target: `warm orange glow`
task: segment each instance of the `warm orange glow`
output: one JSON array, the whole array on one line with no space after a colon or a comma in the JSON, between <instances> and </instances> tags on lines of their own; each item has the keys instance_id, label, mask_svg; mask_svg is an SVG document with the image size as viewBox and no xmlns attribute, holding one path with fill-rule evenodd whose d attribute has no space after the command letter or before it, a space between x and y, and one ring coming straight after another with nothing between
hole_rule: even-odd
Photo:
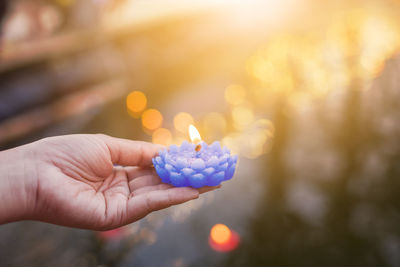
<instances>
[{"instance_id":1,"label":"warm orange glow","mask_svg":"<svg viewBox=\"0 0 400 267\"><path fill-rule=\"evenodd\" d=\"M237 105L242 104L246 96L246 92L244 88L243 87L239 85L234 84L229 86L228 86L225 91L225 100L229 103L233 105Z\"/></svg>"},{"instance_id":2,"label":"warm orange glow","mask_svg":"<svg viewBox=\"0 0 400 267\"><path fill-rule=\"evenodd\" d=\"M230 239L232 234L231 235L231 231L226 225L222 224L217 224L212 227L210 235L212 241L218 244L223 244L227 243Z\"/></svg>"},{"instance_id":3,"label":"warm orange glow","mask_svg":"<svg viewBox=\"0 0 400 267\"><path fill-rule=\"evenodd\" d=\"M186 133L187 129L188 129L189 125L193 124L194 121L192 116L188 113L184 112L180 112L175 116L173 120L174 126L176 129L182 133Z\"/></svg>"},{"instance_id":4,"label":"warm orange glow","mask_svg":"<svg viewBox=\"0 0 400 267\"><path fill-rule=\"evenodd\" d=\"M218 137L218 138L226 132L227 128L227 122L225 118L224 114L219 113L215 112L211 112L211 113L206 114L203 119L203 130L204 134L208 137ZM213 135L218 135L216 136Z\"/></svg>"},{"instance_id":5,"label":"warm orange glow","mask_svg":"<svg viewBox=\"0 0 400 267\"><path fill-rule=\"evenodd\" d=\"M237 106L232 109L232 116L233 122L235 129L240 130L242 130L249 126L254 120L254 113L251 107L241 106Z\"/></svg>"},{"instance_id":6,"label":"warm orange glow","mask_svg":"<svg viewBox=\"0 0 400 267\"><path fill-rule=\"evenodd\" d=\"M155 130L152 135L152 142L155 144L159 144L167 146L171 144L172 142L172 136L171 132L167 129L163 128L158 128L160 129Z\"/></svg>"},{"instance_id":7,"label":"warm orange glow","mask_svg":"<svg viewBox=\"0 0 400 267\"><path fill-rule=\"evenodd\" d=\"M129 112L133 113L133 115L142 112L146 107L147 103L147 99L144 93L143 93L139 91L133 91L127 96L126 101L127 108Z\"/></svg>"},{"instance_id":8,"label":"warm orange glow","mask_svg":"<svg viewBox=\"0 0 400 267\"><path fill-rule=\"evenodd\" d=\"M142 115L142 124L145 129L148 130L152 131L157 129L162 126L163 119L162 115L158 110L154 109L147 109Z\"/></svg>"},{"instance_id":9,"label":"warm orange glow","mask_svg":"<svg viewBox=\"0 0 400 267\"><path fill-rule=\"evenodd\" d=\"M228 252L233 250L237 248L240 242L240 238L238 234L234 231L229 229L226 225L222 224L215 224L211 229L209 237L209 244L213 250L220 252Z\"/></svg>"},{"instance_id":10,"label":"warm orange glow","mask_svg":"<svg viewBox=\"0 0 400 267\"><path fill-rule=\"evenodd\" d=\"M195 144L200 142L201 141L201 137L198 131L195 127L196 126L190 125L189 126L189 135L192 142L192 143L196 143Z\"/></svg>"}]
</instances>

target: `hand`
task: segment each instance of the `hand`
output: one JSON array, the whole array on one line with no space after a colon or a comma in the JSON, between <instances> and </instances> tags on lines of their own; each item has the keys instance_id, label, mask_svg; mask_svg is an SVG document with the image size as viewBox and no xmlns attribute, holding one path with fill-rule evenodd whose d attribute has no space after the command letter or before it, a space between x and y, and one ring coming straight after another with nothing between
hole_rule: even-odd
<instances>
[{"instance_id":1,"label":"hand","mask_svg":"<svg viewBox=\"0 0 400 267\"><path fill-rule=\"evenodd\" d=\"M139 220L151 212L198 198L200 193L215 189L215 187L206 187L199 190L187 187L176 188L161 182L151 165L151 160L157 153L159 146L144 142L124 140L103 135L70 135L44 139L21 148L24 152L24 169L29 171L30 175L24 174L23 185L23 193L17 193L23 200L24 213L20 218L27 219L33 219L67 226L99 230L112 229Z\"/></svg>"}]
</instances>

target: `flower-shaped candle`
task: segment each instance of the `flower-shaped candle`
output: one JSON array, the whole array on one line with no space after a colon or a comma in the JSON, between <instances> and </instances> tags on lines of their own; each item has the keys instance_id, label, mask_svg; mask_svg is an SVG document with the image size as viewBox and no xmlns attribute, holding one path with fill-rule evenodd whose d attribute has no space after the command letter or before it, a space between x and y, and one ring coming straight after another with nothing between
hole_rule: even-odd
<instances>
[{"instance_id":1,"label":"flower-shaped candle","mask_svg":"<svg viewBox=\"0 0 400 267\"><path fill-rule=\"evenodd\" d=\"M237 155L231 155L229 149L225 147L223 149L218 141L208 145L200 139L200 135L195 127L190 124L189 131L190 137L193 143L185 141L179 147L175 145L171 145L168 150L161 150L158 156L152 159L156 171L164 183L172 184L177 187L190 186L195 188L199 188L205 186L217 186L223 181L231 179L235 171L237 160Z\"/></svg>"}]
</instances>

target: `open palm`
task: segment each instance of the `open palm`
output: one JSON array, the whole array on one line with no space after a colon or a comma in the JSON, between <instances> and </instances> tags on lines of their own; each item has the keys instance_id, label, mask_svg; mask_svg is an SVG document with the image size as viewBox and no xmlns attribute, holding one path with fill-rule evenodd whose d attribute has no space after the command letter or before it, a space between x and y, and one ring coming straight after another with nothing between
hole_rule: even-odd
<instances>
[{"instance_id":1,"label":"open palm","mask_svg":"<svg viewBox=\"0 0 400 267\"><path fill-rule=\"evenodd\" d=\"M203 188L199 190L187 187L178 188L162 183L151 166L151 158L156 155L159 147L150 143L125 140L102 135L71 135L44 139L33 144L39 152L35 153L36 186L35 191L34 219L75 227L101 230L110 229L138 220L153 211L161 209L193 199L198 198L200 192L208 191L214 188Z\"/></svg>"}]
</instances>

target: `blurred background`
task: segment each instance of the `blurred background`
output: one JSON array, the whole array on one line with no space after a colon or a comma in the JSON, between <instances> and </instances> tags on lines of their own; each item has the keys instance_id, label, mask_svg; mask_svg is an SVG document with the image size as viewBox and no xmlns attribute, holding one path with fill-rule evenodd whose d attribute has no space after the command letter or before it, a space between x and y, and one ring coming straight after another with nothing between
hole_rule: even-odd
<instances>
[{"instance_id":1,"label":"blurred background","mask_svg":"<svg viewBox=\"0 0 400 267\"><path fill-rule=\"evenodd\" d=\"M188 140L187 128L190 123L196 125L206 143L219 140L239 156L239 164L234 178L218 190L189 203L152 214L138 222L112 231L100 232L73 229L35 222L20 222L0 226L0 266L348 266L400 266L400 2L396 0L259 0L238 1L218 0L12 0L2 23L0 50L0 150L6 149L48 136L76 133L103 133L123 138L143 140L168 145Z\"/></svg>"}]
</instances>

